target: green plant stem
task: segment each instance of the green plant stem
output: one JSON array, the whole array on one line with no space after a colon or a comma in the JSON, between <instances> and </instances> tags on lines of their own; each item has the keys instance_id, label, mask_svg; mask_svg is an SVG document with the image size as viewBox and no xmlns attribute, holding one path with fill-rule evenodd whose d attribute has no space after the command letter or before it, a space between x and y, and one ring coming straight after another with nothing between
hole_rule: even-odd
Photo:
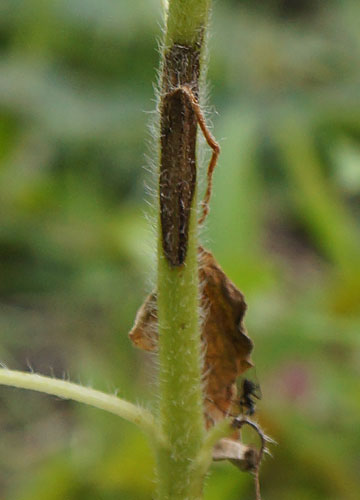
<instances>
[{"instance_id":1,"label":"green plant stem","mask_svg":"<svg viewBox=\"0 0 360 500\"><path fill-rule=\"evenodd\" d=\"M218 423L213 427L208 432L194 464L205 474L210 465L212 461L212 456L213 448L218 441L222 438L230 436L234 431L234 429L231 424L233 419L226 418Z\"/></svg>"},{"instance_id":2,"label":"green plant stem","mask_svg":"<svg viewBox=\"0 0 360 500\"><path fill-rule=\"evenodd\" d=\"M196 460L205 438L205 429L203 411L202 372L202 349L199 322L199 291L197 255L198 251L197 229L196 188L191 207L185 261L180 265L171 265L164 254L162 238L161 221L159 216L158 269L158 289L159 365L160 417L162 429L170 444L170 448L161 450L157 456L158 500L201 500L205 471L203 464L198 466ZM176 45L177 62L182 47L190 53L196 51L202 54L208 20L210 0L169 0L163 57L171 58L172 48ZM177 69L179 81L197 88L198 81L186 81L186 72L181 74L182 68L168 58L166 66ZM165 68L162 82L166 82L161 92L166 92L167 76ZM190 75L201 75L195 70L187 69L186 62L184 66ZM201 58L196 64L201 64Z\"/></svg>"},{"instance_id":3,"label":"green plant stem","mask_svg":"<svg viewBox=\"0 0 360 500\"><path fill-rule=\"evenodd\" d=\"M165 45L169 46L175 43L183 43L189 45L195 45L206 29L208 24L210 5L211 4L210 0L170 0L169 2L165 40Z\"/></svg>"},{"instance_id":4,"label":"green plant stem","mask_svg":"<svg viewBox=\"0 0 360 500\"><path fill-rule=\"evenodd\" d=\"M198 311L198 274L197 270L196 215L194 210L189 233L189 243L186 264L180 268L170 269L166 260L160 253L158 295L160 383L160 413L163 430L170 443L170 452L164 451L160 454L158 463L159 499L190 499L201 498L201 483L196 493L194 484L199 478L197 472L191 469L191 465L198 453L203 441L205 432L203 415L201 373L201 348Z\"/></svg>"},{"instance_id":5,"label":"green plant stem","mask_svg":"<svg viewBox=\"0 0 360 500\"><path fill-rule=\"evenodd\" d=\"M107 394L100 391L85 387L66 381L48 377L33 373L29 373L6 369L0 369L0 384L19 388L32 390L57 396L64 399L70 399L82 403L107 411L123 418L137 425L146 433L151 437L152 441L160 445L165 446L165 439L156 423L152 414L148 411L131 403L112 395Z\"/></svg>"}]
</instances>

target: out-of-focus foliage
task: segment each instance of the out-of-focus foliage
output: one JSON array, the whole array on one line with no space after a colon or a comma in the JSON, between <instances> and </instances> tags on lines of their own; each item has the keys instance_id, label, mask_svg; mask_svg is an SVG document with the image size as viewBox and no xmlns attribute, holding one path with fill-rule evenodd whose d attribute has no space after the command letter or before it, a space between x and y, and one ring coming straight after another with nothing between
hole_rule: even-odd
<instances>
[{"instance_id":1,"label":"out-of-focus foliage","mask_svg":"<svg viewBox=\"0 0 360 500\"><path fill-rule=\"evenodd\" d=\"M324 3L304 0L222 1L214 5L209 71L212 99L219 113L213 118L222 153L215 179L211 216L202 238L234 282L244 291L248 303L247 326L256 344L255 358L263 395L258 419L279 444L261 469L264 499L358 500L359 496L360 438L360 207L360 4L354 0L334 0ZM12 368L31 369L92 385L147 404L153 396L154 364L142 353L134 351L126 335L147 290L154 265L151 231L145 219L144 183L150 176L142 168L146 151L148 112L154 109L152 84L158 64L157 40L160 36L160 0L1 0L0 15L0 360ZM0 497L12 500L149 499L153 491L153 458L144 437L133 427L99 411L36 394L0 388ZM215 464L207 484L205 500L254 499L252 479L229 464Z\"/></svg>"}]
</instances>

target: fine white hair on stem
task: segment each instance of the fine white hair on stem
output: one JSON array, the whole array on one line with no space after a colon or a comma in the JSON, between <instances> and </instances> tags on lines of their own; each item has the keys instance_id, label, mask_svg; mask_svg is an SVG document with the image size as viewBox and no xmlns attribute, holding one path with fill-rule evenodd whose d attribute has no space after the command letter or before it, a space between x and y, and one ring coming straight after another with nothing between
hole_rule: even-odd
<instances>
[{"instance_id":1,"label":"fine white hair on stem","mask_svg":"<svg viewBox=\"0 0 360 500\"><path fill-rule=\"evenodd\" d=\"M29 359L27 357L26 360L26 365L29 370L30 373L34 373L34 370L31 364Z\"/></svg>"},{"instance_id":2,"label":"fine white hair on stem","mask_svg":"<svg viewBox=\"0 0 360 500\"><path fill-rule=\"evenodd\" d=\"M168 9L168 0L161 0L161 5L164 18L165 23L166 21L166 20Z\"/></svg>"}]
</instances>

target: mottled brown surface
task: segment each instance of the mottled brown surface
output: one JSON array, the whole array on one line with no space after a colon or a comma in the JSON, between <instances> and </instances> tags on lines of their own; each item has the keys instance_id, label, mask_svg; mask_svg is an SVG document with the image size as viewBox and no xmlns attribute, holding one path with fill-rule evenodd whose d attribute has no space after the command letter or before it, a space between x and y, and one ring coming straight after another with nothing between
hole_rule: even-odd
<instances>
[{"instance_id":1,"label":"mottled brown surface","mask_svg":"<svg viewBox=\"0 0 360 500\"><path fill-rule=\"evenodd\" d=\"M206 314L203 329L203 338L206 348L205 365L206 387L206 408L208 416L216 420L223 418L224 414L230 410L232 403L236 396L236 378L253 365L250 356L253 346L253 342L248 336L243 321L247 306L243 295L224 273L210 252L200 248L200 257L199 276L202 287L202 305Z\"/></svg>"},{"instance_id":2,"label":"mottled brown surface","mask_svg":"<svg viewBox=\"0 0 360 500\"><path fill-rule=\"evenodd\" d=\"M180 88L185 85L191 90L197 99L198 93L198 82L200 70L200 52L198 48L179 45L175 45L165 52L165 60L162 75L162 82L160 106L160 170L159 185L160 207L161 231L164 254L172 266L178 266L184 263L186 256L190 211L196 187L196 147L197 119L188 97Z\"/></svg>"},{"instance_id":3,"label":"mottled brown surface","mask_svg":"<svg viewBox=\"0 0 360 500\"><path fill-rule=\"evenodd\" d=\"M236 395L235 379L252 365L251 354L253 343L248 336L243 322L246 306L243 295L227 277L219 266L210 251L199 248L199 276L202 290L201 297L201 303L204 313L204 319L202 329L202 337L205 351L204 364L205 394L205 406L208 425L217 420L221 420L230 409ZM150 351L155 351L157 347L157 322L156 295L154 291L146 300L137 315L134 326L129 335L132 341L137 347Z\"/></svg>"}]
</instances>

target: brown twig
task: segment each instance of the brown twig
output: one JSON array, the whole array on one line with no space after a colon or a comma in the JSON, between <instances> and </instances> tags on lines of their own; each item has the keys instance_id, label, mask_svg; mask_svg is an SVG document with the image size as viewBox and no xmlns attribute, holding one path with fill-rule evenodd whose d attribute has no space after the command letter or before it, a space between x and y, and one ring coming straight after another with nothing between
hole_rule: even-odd
<instances>
[{"instance_id":1,"label":"brown twig","mask_svg":"<svg viewBox=\"0 0 360 500\"><path fill-rule=\"evenodd\" d=\"M185 85L180 88L187 96L194 112L204 137L207 143L212 150L212 155L208 165L207 174L207 188L202 203L201 202L203 211L198 223L202 224L205 220L209 212L209 206L212 190L212 178L214 170L216 166L218 157L220 153L220 147L206 125L205 118L198 102L193 92L188 86Z\"/></svg>"},{"instance_id":2,"label":"brown twig","mask_svg":"<svg viewBox=\"0 0 360 500\"><path fill-rule=\"evenodd\" d=\"M255 491L256 499L257 500L261 500L260 482L259 477L259 466L257 466L254 472Z\"/></svg>"},{"instance_id":3,"label":"brown twig","mask_svg":"<svg viewBox=\"0 0 360 500\"><path fill-rule=\"evenodd\" d=\"M263 456L263 455L266 450L266 442L270 440L262 431L257 424L245 418L241 417L238 417L233 420L233 427L239 430L245 425L248 425L254 429L255 429L261 441L261 446L259 451L257 460L256 465L253 471L254 476L255 488L256 500L261 500L260 484L259 477L259 469Z\"/></svg>"}]
</instances>

